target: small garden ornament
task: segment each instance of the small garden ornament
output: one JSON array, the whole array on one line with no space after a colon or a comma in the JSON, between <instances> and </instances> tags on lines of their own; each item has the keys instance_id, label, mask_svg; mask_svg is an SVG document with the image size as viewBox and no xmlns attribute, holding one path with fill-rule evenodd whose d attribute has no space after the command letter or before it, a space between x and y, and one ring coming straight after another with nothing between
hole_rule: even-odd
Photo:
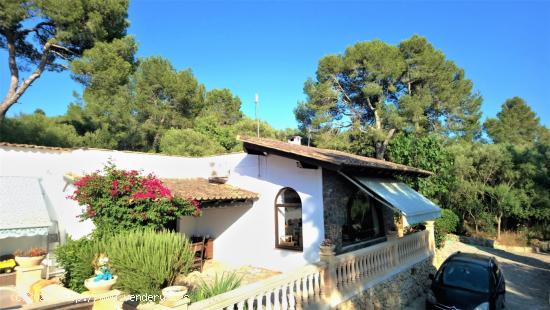
<instances>
[{"instance_id":1,"label":"small garden ornament","mask_svg":"<svg viewBox=\"0 0 550 310\"><path fill-rule=\"evenodd\" d=\"M104 254L99 254L94 260L93 265L95 269L95 277L90 278L86 280L84 284L87 289L92 293L104 293L110 291L115 283L118 277L113 275L111 269L109 265L109 258Z\"/></svg>"}]
</instances>

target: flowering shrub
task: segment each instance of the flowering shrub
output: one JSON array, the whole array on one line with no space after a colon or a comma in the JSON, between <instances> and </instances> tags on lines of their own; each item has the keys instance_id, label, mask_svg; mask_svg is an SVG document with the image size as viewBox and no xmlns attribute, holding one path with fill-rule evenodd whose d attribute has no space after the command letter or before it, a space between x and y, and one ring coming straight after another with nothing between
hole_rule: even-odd
<instances>
[{"instance_id":1,"label":"flowering shrub","mask_svg":"<svg viewBox=\"0 0 550 310\"><path fill-rule=\"evenodd\" d=\"M168 188L166 188L158 178L151 174L145 176L134 170L129 171L117 169L114 164L110 163L104 167L103 172L98 171L84 176L75 182L75 192L67 198L74 200L86 208L80 216L82 220L91 219L96 227L95 233L100 236L106 233L112 234L119 231L147 227L155 229L165 228L167 224L182 216L191 215L200 215L200 207L198 201L173 196Z\"/></svg>"}]
</instances>

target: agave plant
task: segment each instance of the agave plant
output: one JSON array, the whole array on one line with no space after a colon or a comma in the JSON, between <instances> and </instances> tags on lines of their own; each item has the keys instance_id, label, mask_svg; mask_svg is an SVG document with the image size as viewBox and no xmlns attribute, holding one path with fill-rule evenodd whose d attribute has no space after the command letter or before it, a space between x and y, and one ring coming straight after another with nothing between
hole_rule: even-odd
<instances>
[{"instance_id":1,"label":"agave plant","mask_svg":"<svg viewBox=\"0 0 550 310\"><path fill-rule=\"evenodd\" d=\"M202 280L201 284L195 290L190 293L190 299L194 302L209 298L235 289L240 286L243 277L238 275L234 272L228 273L223 272L220 277L216 273L214 280L210 283L205 282L207 281Z\"/></svg>"}]
</instances>

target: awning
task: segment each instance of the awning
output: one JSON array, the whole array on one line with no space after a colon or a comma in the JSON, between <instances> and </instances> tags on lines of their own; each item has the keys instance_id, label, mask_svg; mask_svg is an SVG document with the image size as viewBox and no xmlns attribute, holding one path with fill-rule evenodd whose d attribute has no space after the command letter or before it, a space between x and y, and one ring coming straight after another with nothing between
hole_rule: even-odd
<instances>
[{"instance_id":1,"label":"awning","mask_svg":"<svg viewBox=\"0 0 550 310\"><path fill-rule=\"evenodd\" d=\"M359 176L345 176L354 180L357 185L369 195L380 201L389 207L397 211L403 215L405 219L405 224L409 225L435 219L440 217L440 208L428 199L404 183L393 179L372 178Z\"/></svg>"},{"instance_id":2,"label":"awning","mask_svg":"<svg viewBox=\"0 0 550 310\"><path fill-rule=\"evenodd\" d=\"M38 178L22 177L0 177L0 238L42 235L48 235L48 227L52 224L51 223L40 184Z\"/></svg>"}]
</instances>

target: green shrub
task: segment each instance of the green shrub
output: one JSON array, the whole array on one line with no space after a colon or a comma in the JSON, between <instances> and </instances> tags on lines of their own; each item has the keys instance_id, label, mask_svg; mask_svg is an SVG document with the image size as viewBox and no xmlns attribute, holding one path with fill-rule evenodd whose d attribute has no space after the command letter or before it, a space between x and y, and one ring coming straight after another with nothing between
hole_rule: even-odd
<instances>
[{"instance_id":1,"label":"green shrub","mask_svg":"<svg viewBox=\"0 0 550 310\"><path fill-rule=\"evenodd\" d=\"M114 275L118 276L116 287L130 294L161 294L161 289L173 284L176 277L179 273L187 273L191 267L193 255L189 241L180 233L165 231L156 232L150 229L121 232L110 238L106 245L106 249Z\"/></svg>"},{"instance_id":2,"label":"green shrub","mask_svg":"<svg viewBox=\"0 0 550 310\"><path fill-rule=\"evenodd\" d=\"M436 247L441 248L444 244L446 234L455 232L457 228L460 221L459 217L451 210L447 209L441 209L441 217L435 220L435 239Z\"/></svg>"},{"instance_id":3,"label":"green shrub","mask_svg":"<svg viewBox=\"0 0 550 310\"><path fill-rule=\"evenodd\" d=\"M191 129L177 129L173 128L166 131L160 141L160 149L162 153L173 155L193 156L194 157L222 154L228 151L225 148L216 141L215 141L209 136Z\"/></svg>"},{"instance_id":4,"label":"green shrub","mask_svg":"<svg viewBox=\"0 0 550 310\"><path fill-rule=\"evenodd\" d=\"M219 278L217 273L214 280L214 281L210 284L202 280L202 282L197 289L193 290L190 294L190 298L192 302L195 302L212 297L235 289L241 285L242 278L235 273L223 273Z\"/></svg>"},{"instance_id":5,"label":"green shrub","mask_svg":"<svg viewBox=\"0 0 550 310\"><path fill-rule=\"evenodd\" d=\"M92 265L94 257L97 253L101 253L103 249L103 245L101 241L91 239L83 238L77 240L73 240L69 238L65 244L60 246L55 250L56 258L60 265L65 271L64 277L61 279L64 286L78 292L82 292L86 290L84 286L84 280L93 276L94 272Z\"/></svg>"}]
</instances>

